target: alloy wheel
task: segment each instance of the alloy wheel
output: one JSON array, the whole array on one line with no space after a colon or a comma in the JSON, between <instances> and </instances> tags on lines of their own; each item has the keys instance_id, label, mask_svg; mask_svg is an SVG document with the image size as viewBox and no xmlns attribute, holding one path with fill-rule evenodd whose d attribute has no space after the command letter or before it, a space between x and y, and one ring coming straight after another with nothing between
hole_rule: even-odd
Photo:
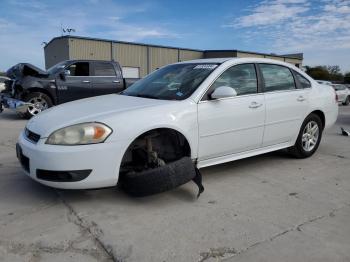
<instances>
[{"instance_id":1,"label":"alloy wheel","mask_svg":"<svg viewBox=\"0 0 350 262\"><path fill-rule=\"evenodd\" d=\"M314 121L311 121L307 123L303 131L302 138L302 145L303 149L307 152L309 152L313 150L317 144L319 136L319 128L318 124Z\"/></svg>"},{"instance_id":2,"label":"alloy wheel","mask_svg":"<svg viewBox=\"0 0 350 262\"><path fill-rule=\"evenodd\" d=\"M28 112L32 115L36 115L44 110L48 108L48 104L46 100L40 96L39 97L35 97L31 98L28 102L32 104L29 106L28 107Z\"/></svg>"}]
</instances>

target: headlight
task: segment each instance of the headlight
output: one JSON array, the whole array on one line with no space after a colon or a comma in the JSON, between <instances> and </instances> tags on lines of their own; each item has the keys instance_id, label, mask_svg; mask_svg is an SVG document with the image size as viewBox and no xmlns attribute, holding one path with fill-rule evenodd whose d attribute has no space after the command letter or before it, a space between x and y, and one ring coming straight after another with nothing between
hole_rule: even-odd
<instances>
[{"instance_id":1,"label":"headlight","mask_svg":"<svg viewBox=\"0 0 350 262\"><path fill-rule=\"evenodd\" d=\"M85 123L69 126L58 130L54 132L50 135L46 141L46 144L57 145L81 145L101 143L105 141L110 134L112 133L112 129L105 125L101 123L90 122L92 123Z\"/></svg>"}]
</instances>

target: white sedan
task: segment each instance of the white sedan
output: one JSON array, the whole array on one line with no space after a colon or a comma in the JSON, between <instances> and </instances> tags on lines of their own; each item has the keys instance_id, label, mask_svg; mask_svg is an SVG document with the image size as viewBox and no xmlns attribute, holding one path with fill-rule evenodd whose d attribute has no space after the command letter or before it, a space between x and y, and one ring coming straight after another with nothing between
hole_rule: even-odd
<instances>
[{"instance_id":1,"label":"white sedan","mask_svg":"<svg viewBox=\"0 0 350 262\"><path fill-rule=\"evenodd\" d=\"M350 101L350 91L345 85L339 84L332 84L333 87L336 92L338 98L338 102L343 104L344 105L349 105Z\"/></svg>"},{"instance_id":2,"label":"white sedan","mask_svg":"<svg viewBox=\"0 0 350 262\"><path fill-rule=\"evenodd\" d=\"M119 95L114 94L75 101L58 106L43 112L31 119L19 137L17 148L18 157L25 171L32 179L49 186L68 189L102 188L116 185L120 179L129 174L141 174L146 171L166 166L184 157L188 157L196 168L201 168L286 148L298 158L305 158L310 156L318 149L324 129L334 124L338 114L338 108L335 92L331 86L321 85L297 68L287 63L266 59L244 58L220 58L188 61L165 66L137 82Z\"/></svg>"}]
</instances>

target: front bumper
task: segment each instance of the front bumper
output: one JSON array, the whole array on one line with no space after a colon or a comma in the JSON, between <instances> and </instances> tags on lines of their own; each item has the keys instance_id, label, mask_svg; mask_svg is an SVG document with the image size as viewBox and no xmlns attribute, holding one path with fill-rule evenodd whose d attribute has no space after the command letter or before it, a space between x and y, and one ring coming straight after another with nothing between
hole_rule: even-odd
<instances>
[{"instance_id":1,"label":"front bumper","mask_svg":"<svg viewBox=\"0 0 350 262\"><path fill-rule=\"evenodd\" d=\"M24 157L28 159L27 166L22 164L23 169L28 176L38 182L51 187L66 189L87 189L108 187L116 185L118 181L120 164L127 146L121 143L111 142L107 142L99 144L74 146L65 146L49 145L45 144L46 138L41 138L36 144L26 139L24 132L22 132L18 141L18 145ZM88 176L80 181L70 182L63 182L51 181L40 179L40 170L50 171L51 173L77 170L91 170Z\"/></svg>"},{"instance_id":2,"label":"front bumper","mask_svg":"<svg viewBox=\"0 0 350 262\"><path fill-rule=\"evenodd\" d=\"M0 94L0 112L2 112L4 107L5 108L6 108L14 110L20 113L25 113L30 105L32 105L33 104L29 103L16 99L12 98L5 94Z\"/></svg>"}]
</instances>

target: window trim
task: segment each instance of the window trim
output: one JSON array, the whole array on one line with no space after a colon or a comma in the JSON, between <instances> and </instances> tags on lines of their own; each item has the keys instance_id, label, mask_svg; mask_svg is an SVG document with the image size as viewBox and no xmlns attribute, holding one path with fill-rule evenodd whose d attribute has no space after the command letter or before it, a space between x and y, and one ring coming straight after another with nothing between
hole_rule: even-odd
<instances>
[{"instance_id":1,"label":"window trim","mask_svg":"<svg viewBox=\"0 0 350 262\"><path fill-rule=\"evenodd\" d=\"M233 97L231 98L244 97L249 96L256 95L262 92L262 88L261 84L262 84L261 80L260 75L258 72L257 66L255 62L246 62L248 63L243 63L232 65L226 69L218 76L212 81L204 93L199 101L199 102L210 101L211 101L209 98L209 94L213 91L212 89L213 85L219 77L221 77L225 72L233 67L237 66L246 65L253 65L255 70L255 73L257 81L257 89L256 93L240 95ZM223 98L226 99L231 99L229 98ZM217 100L221 100L223 99L219 99Z\"/></svg>"},{"instance_id":2,"label":"window trim","mask_svg":"<svg viewBox=\"0 0 350 262\"><path fill-rule=\"evenodd\" d=\"M257 63L257 66L259 69L260 74L262 82L262 92L265 93L276 93L289 91L294 91L299 90L299 89L296 82L296 78L293 73L293 70L290 68L286 66L278 64L270 63ZM265 80L263 76L263 74L260 65L270 65L283 67L287 69L288 69L292 76L293 77L294 85L295 88L293 89L278 90L270 91L266 91Z\"/></svg>"}]
</instances>

